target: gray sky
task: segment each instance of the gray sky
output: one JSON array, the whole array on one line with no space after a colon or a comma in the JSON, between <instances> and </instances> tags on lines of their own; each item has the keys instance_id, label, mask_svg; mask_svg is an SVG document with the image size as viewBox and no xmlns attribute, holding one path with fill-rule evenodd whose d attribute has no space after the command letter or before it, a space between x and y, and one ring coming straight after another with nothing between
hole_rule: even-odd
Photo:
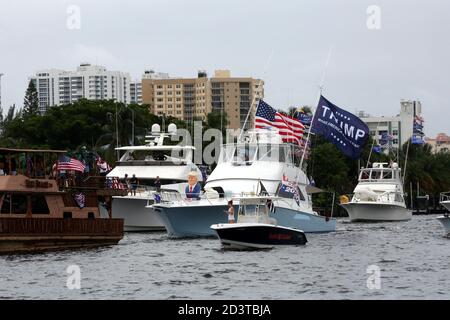
<instances>
[{"instance_id":1,"label":"gray sky","mask_svg":"<svg viewBox=\"0 0 450 320\"><path fill-rule=\"evenodd\" d=\"M195 77L198 69L206 69L211 76L214 69L229 68L234 76L262 77L265 81L265 100L274 107L285 108L289 105L316 105L318 88L330 46L334 47L326 72L324 96L347 111L364 110L374 115L394 115L398 113L401 99L419 99L423 105L425 120L425 132L429 137L441 132L450 133L450 125L447 116L450 111L450 83L447 77L450 69L450 1L446 0L311 0L307 1L267 0L113 0L106 1L70 0L8 1L0 0L0 72L6 73L2 81L2 103L4 111L12 104L22 105L28 77L38 70L52 67L73 70L82 62L98 63L110 69L129 72L133 78L138 79L145 68L150 68L176 76ZM367 27L367 7L376 4L381 10L381 30L372 30ZM72 30L67 27L69 5L77 5L81 11L81 28Z\"/></svg>"}]
</instances>

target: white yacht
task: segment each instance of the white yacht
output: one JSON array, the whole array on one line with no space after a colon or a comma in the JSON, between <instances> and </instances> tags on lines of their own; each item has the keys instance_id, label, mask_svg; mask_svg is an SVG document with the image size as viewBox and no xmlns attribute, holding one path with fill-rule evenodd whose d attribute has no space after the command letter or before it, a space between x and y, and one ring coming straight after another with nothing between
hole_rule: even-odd
<instances>
[{"instance_id":1,"label":"white yacht","mask_svg":"<svg viewBox=\"0 0 450 320\"><path fill-rule=\"evenodd\" d=\"M276 212L269 214L277 220L280 226L295 228L308 232L326 232L335 231L336 225L336 219L319 215L312 208L312 200L307 191L309 184L306 174L299 167L301 152L299 145L284 143L277 131L257 129L247 132L246 136L237 143L227 144L222 144L217 166L209 177L204 188L205 192L201 196L199 200L187 199L182 188L179 192L163 194L161 203L156 203L148 208L157 211L171 237L215 236L215 232L209 227L214 224L227 222L226 210L228 201L243 192L252 192L256 194L261 191L260 184L264 187L265 191L271 195L276 194L280 199L274 201ZM239 205L238 201L233 203L236 213Z\"/></svg>"},{"instance_id":2,"label":"white yacht","mask_svg":"<svg viewBox=\"0 0 450 320\"><path fill-rule=\"evenodd\" d=\"M171 135L175 134L177 129L173 123L168 126L168 133L161 133L159 124L153 124L150 136L146 136L146 145L140 146L128 146L116 148L116 150L123 151L124 153L116 164L115 168L108 173L107 177L117 177L122 180L127 173L129 180L134 175L139 179L139 185L134 196L131 192L126 196L118 196L114 197L112 210L114 218L124 218L124 231L156 231L165 229L164 223L160 219L152 210L146 209L148 202L152 202L157 191L154 185L156 177L159 177L161 184L161 190L177 189L179 184L186 185L188 173L193 171L197 173L198 181L204 181L200 170L192 161L195 148L191 146L167 145L166 140L170 140Z\"/></svg>"},{"instance_id":3,"label":"white yacht","mask_svg":"<svg viewBox=\"0 0 450 320\"><path fill-rule=\"evenodd\" d=\"M447 236L450 237L450 217L448 213L445 213L444 215L437 217L438 221L440 221L442 224L445 230ZM450 211L450 192L446 192L448 193L441 193L440 198L440 204L449 211Z\"/></svg>"},{"instance_id":4,"label":"white yacht","mask_svg":"<svg viewBox=\"0 0 450 320\"><path fill-rule=\"evenodd\" d=\"M374 163L372 168L364 168L360 170L359 177L359 182L355 189L351 200L346 196L341 197L341 206L346 209L351 221L399 221L410 220L412 216L412 212L406 208L406 204L404 198L403 186L401 174L401 170L396 162L389 165L386 163Z\"/></svg>"}]
</instances>

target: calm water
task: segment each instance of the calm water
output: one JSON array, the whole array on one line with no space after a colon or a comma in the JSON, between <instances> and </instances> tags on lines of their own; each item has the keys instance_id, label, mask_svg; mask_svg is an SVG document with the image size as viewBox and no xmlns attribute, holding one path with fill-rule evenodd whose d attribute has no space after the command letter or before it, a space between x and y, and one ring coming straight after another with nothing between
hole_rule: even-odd
<instances>
[{"instance_id":1,"label":"calm water","mask_svg":"<svg viewBox=\"0 0 450 320\"><path fill-rule=\"evenodd\" d=\"M267 251L223 251L217 239L169 240L164 233L127 234L118 246L96 249L10 256L0 256L0 298L33 299L261 299L450 299L450 239L443 237L444 230L434 215L426 216L414 216L410 222L369 224L350 224L344 219L339 220L337 232L333 233L308 236L309 243L302 247L282 247ZM81 290L69 290L66 286L68 265L79 265L81 269ZM368 290L366 283L369 276L366 272L368 265L378 265L381 270L381 290Z\"/></svg>"}]
</instances>

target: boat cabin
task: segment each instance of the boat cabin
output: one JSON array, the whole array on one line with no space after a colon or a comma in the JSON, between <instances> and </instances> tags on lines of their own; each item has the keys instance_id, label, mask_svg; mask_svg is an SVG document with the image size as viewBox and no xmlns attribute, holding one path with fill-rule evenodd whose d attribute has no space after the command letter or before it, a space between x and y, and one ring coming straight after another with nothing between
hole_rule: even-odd
<instances>
[{"instance_id":1,"label":"boat cabin","mask_svg":"<svg viewBox=\"0 0 450 320\"><path fill-rule=\"evenodd\" d=\"M374 163L372 168L361 168L359 175L359 181L362 182L390 182L390 183L401 180L401 169L399 168L397 163L390 163L392 164L384 163Z\"/></svg>"}]
</instances>

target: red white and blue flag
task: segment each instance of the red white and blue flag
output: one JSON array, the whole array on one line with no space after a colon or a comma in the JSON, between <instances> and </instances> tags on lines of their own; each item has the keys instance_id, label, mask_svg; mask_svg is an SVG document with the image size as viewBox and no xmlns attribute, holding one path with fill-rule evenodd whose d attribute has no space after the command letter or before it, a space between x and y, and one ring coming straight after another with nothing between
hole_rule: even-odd
<instances>
[{"instance_id":1,"label":"red white and blue flag","mask_svg":"<svg viewBox=\"0 0 450 320\"><path fill-rule=\"evenodd\" d=\"M255 117L255 128L264 129L268 128L272 128L277 129L279 133L282 137L283 142L293 142L301 145L305 128L305 127L299 120L282 114L274 109L269 105L262 100L260 100L257 109Z\"/></svg>"},{"instance_id":2,"label":"red white and blue flag","mask_svg":"<svg viewBox=\"0 0 450 320\"><path fill-rule=\"evenodd\" d=\"M72 170L82 172L84 172L85 166L83 163L76 159L63 155L61 155L58 159L57 170Z\"/></svg>"}]
</instances>

